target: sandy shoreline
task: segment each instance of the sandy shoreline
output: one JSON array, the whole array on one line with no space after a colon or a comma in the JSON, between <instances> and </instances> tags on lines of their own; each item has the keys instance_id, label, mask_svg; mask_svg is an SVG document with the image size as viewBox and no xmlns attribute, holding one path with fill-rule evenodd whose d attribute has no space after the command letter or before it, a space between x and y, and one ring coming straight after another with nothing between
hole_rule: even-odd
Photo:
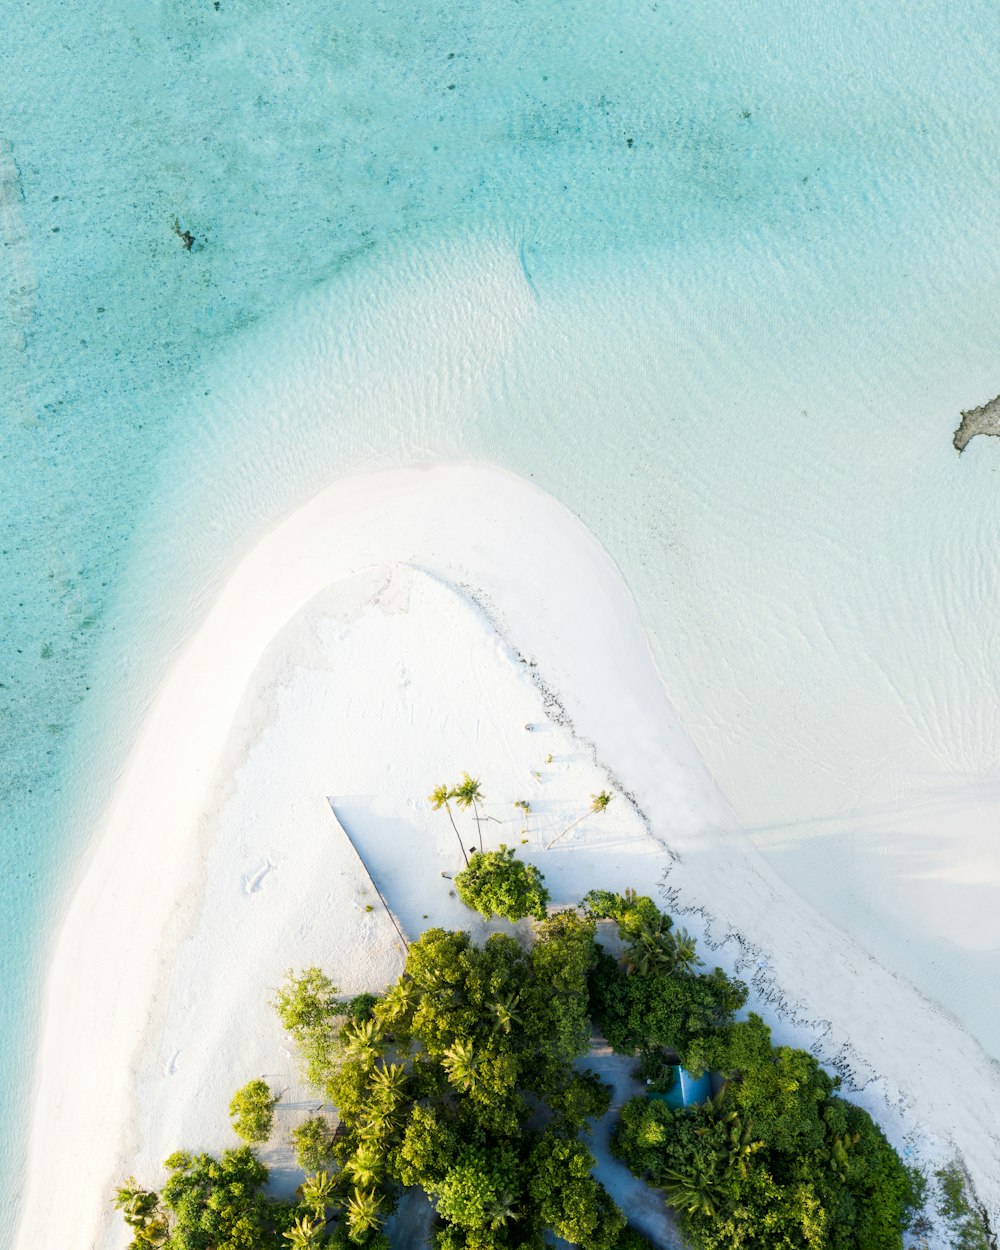
<instances>
[{"instance_id":1,"label":"sandy shoreline","mask_svg":"<svg viewBox=\"0 0 1000 1250\"><path fill-rule=\"evenodd\" d=\"M638 822L628 855L600 845L545 860L544 869L567 894L598 863L630 875L623 883L651 890L662 877L688 921L718 946L716 959L751 982L779 1038L807 1046L856 1080L853 1095L874 1113L898 1146L944 1152L953 1138L994 1215L1000 1210L1000 1072L965 1032L819 917L780 882L741 832L673 713L653 665L631 596L611 561L580 523L536 487L493 468L450 466L383 473L339 481L283 520L240 562L165 680L151 708L67 912L49 971L18 1250L63 1245L66 1227L82 1230L79 1246L124 1245L120 1231L107 1236L106 1204L114 1179L156 1158L163 1145L147 1131L171 1107L185 1146L212 1145L220 1099L264 1061L251 1038L234 1036L221 1007L215 1035L183 992L185 957L197 982L197 952L233 944L223 919L210 947L191 945L212 915L224 918L232 857L211 876L227 815L242 801L238 778L283 720L278 694L293 678L281 636L315 637L319 619L343 624L298 667L319 675L376 598L387 566L408 566L431 575L426 634L405 644L443 667L456 646L482 650L483 661L454 696L436 735L455 757L483 707L501 709L514 725L516 701L532 692L553 733L575 742L580 768L592 767L635 798L653 836L681 857L674 862ZM274 903L269 925L246 913L244 936L255 956L282 935L281 969L330 940L328 918L361 888L345 854L331 852L319 802L274 810L304 842L277 865L247 833L265 796L258 795L234 826L233 841L246 863L232 903ZM363 782L347 768L357 813L379 793L378 829L392 828L393 808L423 797L427 758L407 764L401 751L399 770ZM351 913L371 960L358 974L375 982L396 974L392 932L362 908ZM514 746L500 734L475 765L485 776L526 763L517 752L540 749L523 733ZM166 1035L183 1021L214 1055L211 1077ZM334 902L308 894L316 850L338 873ZM285 712L300 726L317 711L315 678ZM184 1080L209 1093L201 1122L181 1095ZM345 723L365 724L363 708L374 701L363 684ZM450 585L483 607L445 610ZM259 1000L275 970L262 965L259 985L235 987ZM67 1179L58 1210L51 1208L52 1169ZM584 784L583 775L550 812L555 821ZM463 626L449 653L443 631L452 617ZM282 1042L275 1025L261 1043L277 1056ZM298 870L303 881L283 895L277 885ZM374 728L399 730L401 711ZM291 793L305 793L313 777L302 774ZM537 667L521 665L502 639ZM333 706L330 733L346 713ZM395 618L383 603L376 622ZM164 1059L154 1080L151 1053ZM477 686L475 672L495 674Z\"/></svg>"}]
</instances>

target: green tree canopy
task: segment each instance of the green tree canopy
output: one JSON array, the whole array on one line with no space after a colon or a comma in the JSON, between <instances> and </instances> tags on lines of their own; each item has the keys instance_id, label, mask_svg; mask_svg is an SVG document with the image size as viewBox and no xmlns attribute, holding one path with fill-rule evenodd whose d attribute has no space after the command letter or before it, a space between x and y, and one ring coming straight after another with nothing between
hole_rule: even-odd
<instances>
[{"instance_id":1,"label":"green tree canopy","mask_svg":"<svg viewBox=\"0 0 1000 1250\"><path fill-rule=\"evenodd\" d=\"M595 891L585 898L583 914L571 908L546 916L546 894L530 946L496 933L478 947L468 933L431 929L410 946L403 975L386 993L340 1002L330 981L316 967L287 979L274 1004L299 1049L307 1077L339 1111L337 1134L317 1115L292 1132L301 1164L309 1172L296 1203L271 1202L262 1195L267 1172L248 1146L215 1158L179 1152L166 1161L170 1176L160 1196L130 1179L115 1200L133 1234L132 1250L266 1250L312 1246L389 1250L385 1230L401 1186L420 1186L435 1204L435 1250L542 1250L555 1236L584 1250L639 1250L644 1244L593 1174L594 1160L581 1135L609 1106L610 1089L579 1063L588 1050L594 1017L615 1049L640 1056L640 1073L661 1083L678 1057L692 1073L712 1072L715 1092L704 1104L678 1108L644 1097L626 1103L613 1137L613 1150L674 1207L693 1250L901 1250L903 1230L922 1190L867 1113L838 1096L838 1084L808 1052L773 1045L768 1025L755 1013L738 1020L748 989L718 969L698 973L694 942L646 896ZM266 1138L276 1098L260 1079L236 1092L232 1109L238 1127L250 1141ZM942 1173L949 1218L971 1248L978 1233L960 1173ZM594 938L598 919L613 919L626 946L622 964L601 951ZM525 869L503 848L492 854L506 868ZM472 881L490 857L477 853L469 866ZM511 915L524 905L504 899Z\"/></svg>"},{"instance_id":2,"label":"green tree canopy","mask_svg":"<svg viewBox=\"0 0 1000 1250\"><path fill-rule=\"evenodd\" d=\"M266 1199L261 1192L269 1173L248 1146L224 1152L220 1160L206 1154L193 1155L180 1150L164 1162L170 1175L162 1190L162 1204L173 1215L173 1227L166 1245L167 1250L277 1250L286 1246L284 1234L291 1227L295 1214L293 1207Z\"/></svg>"},{"instance_id":3,"label":"green tree canopy","mask_svg":"<svg viewBox=\"0 0 1000 1250\"><path fill-rule=\"evenodd\" d=\"M265 1142L271 1134L275 1109L280 1097L273 1094L266 1081L258 1078L251 1081L236 1091L231 1101L229 1111L234 1130L244 1141L251 1145Z\"/></svg>"},{"instance_id":4,"label":"green tree canopy","mask_svg":"<svg viewBox=\"0 0 1000 1250\"><path fill-rule=\"evenodd\" d=\"M509 1250L540 1247L546 1228L564 1236L576 1228L592 1250L610 1249L625 1221L591 1173L591 1156L569 1146L588 1118L607 1108L609 1092L597 1078L572 1066L589 1045L587 974L594 960L593 923L572 911L544 919L528 952L509 936L493 934L480 948L466 934L432 929L411 945L404 974L372 1009L370 1038L354 1046L358 1025L342 1027L340 1065L330 1090L342 1120L335 1149L344 1174L367 1204L381 1212L399 1185L419 1185L432 1197L441 1226L436 1244L472 1250ZM545 1133L553 1134L570 1189L532 1187L534 1152Z\"/></svg>"},{"instance_id":5,"label":"green tree canopy","mask_svg":"<svg viewBox=\"0 0 1000 1250\"><path fill-rule=\"evenodd\" d=\"M346 1009L337 997L337 988L319 968L311 967L298 974L289 971L283 984L276 992L272 1003L283 1026L293 1040L299 1055L304 1079L315 1088L322 1088L331 1076L333 1059L331 1047L336 1038L337 1026Z\"/></svg>"},{"instance_id":6,"label":"green tree canopy","mask_svg":"<svg viewBox=\"0 0 1000 1250\"><path fill-rule=\"evenodd\" d=\"M545 918L550 897L543 883L543 877L537 868L518 859L513 849L501 845L497 851L474 853L467 868L456 876L455 883L459 897L466 906L488 918L497 915L512 922L531 915L540 920Z\"/></svg>"},{"instance_id":7,"label":"green tree canopy","mask_svg":"<svg viewBox=\"0 0 1000 1250\"><path fill-rule=\"evenodd\" d=\"M332 1130L325 1117L317 1115L308 1118L292 1129L291 1138L298 1165L305 1173L314 1173L326 1169L332 1159Z\"/></svg>"}]
</instances>

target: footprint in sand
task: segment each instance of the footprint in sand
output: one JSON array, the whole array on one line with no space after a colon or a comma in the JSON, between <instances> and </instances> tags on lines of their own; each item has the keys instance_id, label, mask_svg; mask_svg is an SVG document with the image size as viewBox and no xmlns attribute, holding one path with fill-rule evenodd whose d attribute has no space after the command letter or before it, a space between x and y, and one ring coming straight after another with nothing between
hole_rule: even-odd
<instances>
[{"instance_id":1,"label":"footprint in sand","mask_svg":"<svg viewBox=\"0 0 1000 1250\"><path fill-rule=\"evenodd\" d=\"M249 895L259 892L267 875L276 867L269 859L265 859L262 865L253 873L244 877L243 882L244 892Z\"/></svg>"}]
</instances>

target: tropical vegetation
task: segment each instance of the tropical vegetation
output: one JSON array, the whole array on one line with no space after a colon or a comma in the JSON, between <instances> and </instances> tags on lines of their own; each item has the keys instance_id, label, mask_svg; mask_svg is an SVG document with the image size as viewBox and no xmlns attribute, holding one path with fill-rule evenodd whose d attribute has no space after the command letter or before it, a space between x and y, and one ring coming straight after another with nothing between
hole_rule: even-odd
<instances>
[{"instance_id":1,"label":"tropical vegetation","mask_svg":"<svg viewBox=\"0 0 1000 1250\"><path fill-rule=\"evenodd\" d=\"M259 1078L250 1081L233 1095L229 1110L234 1130L247 1144L254 1145L266 1141L270 1135L273 1123L275 1109L280 1096L274 1095L266 1082Z\"/></svg>"},{"instance_id":2,"label":"tropical vegetation","mask_svg":"<svg viewBox=\"0 0 1000 1250\"><path fill-rule=\"evenodd\" d=\"M647 898L596 891L583 900L591 918L615 920L626 951L621 963L599 952L590 975L592 1007L606 1037L616 1050L639 1054L640 1070L659 1076L672 1060L694 1076L714 1072L716 1093L704 1104L676 1108L657 1098L639 1097L624 1105L612 1147L633 1172L662 1189L693 1246L701 1250L898 1250L914 1209L922 1202L922 1178L905 1168L867 1112L838 1096L840 1080L829 1075L809 1052L772 1044L769 1027L755 1012L736 1019L747 998L746 986L717 969L698 974L693 942Z\"/></svg>"},{"instance_id":3,"label":"tropical vegetation","mask_svg":"<svg viewBox=\"0 0 1000 1250\"><path fill-rule=\"evenodd\" d=\"M431 928L409 946L404 973L384 994L343 999L318 967L288 974L273 1003L298 1052L303 1077L337 1112L337 1127L315 1113L292 1132L304 1179L294 1201L278 1202L263 1195L268 1171L249 1145L219 1157L178 1152L167 1160L168 1178L159 1195L130 1179L115 1197L138 1250L261 1250L351 1247L386 1250L388 1221L404 1188L420 1188L433 1203L435 1250L540 1250L555 1237L584 1250L638 1250L647 1245L595 1176L589 1137L592 1121L609 1113L610 1089L584 1065L595 1025L619 1053L632 1056L650 1094L627 1102L616 1123L612 1148L634 1173L662 1192L694 1250L900 1250L909 1215L922 1199L921 1178L906 1169L868 1114L839 1096L839 1085L808 1052L773 1045L767 1024L745 1008L748 988L717 968L703 970L692 939L647 897L593 890L578 907L547 913L549 900L540 874L505 848L475 853L457 881L462 898L485 914L537 917L530 944L497 932L478 945L464 932ZM233 1098L236 1125L258 1142L276 1100L265 1082L251 1082ZM712 1073L713 1095L698 1106L670 1106L664 1099L681 1064L693 1075ZM958 1226L970 1215L962 1185L950 1177L946 1191ZM598 941L599 927L616 925L622 956L613 958Z\"/></svg>"},{"instance_id":4,"label":"tropical vegetation","mask_svg":"<svg viewBox=\"0 0 1000 1250\"><path fill-rule=\"evenodd\" d=\"M484 851L479 806L485 798L478 778L474 778L467 772L463 772L462 781L452 786L442 784L436 787L427 798L435 810L445 809L460 846L466 865L470 862L450 806L452 800L461 808L466 811L471 807L473 811L479 843L479 852Z\"/></svg>"},{"instance_id":5,"label":"tropical vegetation","mask_svg":"<svg viewBox=\"0 0 1000 1250\"><path fill-rule=\"evenodd\" d=\"M530 915L541 921L545 918L550 897L544 885L542 875L537 868L517 858L513 850L502 843L497 851L473 854L468 867L455 877L455 884L458 895L466 906L488 918L498 916L513 922Z\"/></svg>"},{"instance_id":6,"label":"tropical vegetation","mask_svg":"<svg viewBox=\"0 0 1000 1250\"><path fill-rule=\"evenodd\" d=\"M939 1186L938 1213L946 1223L954 1250L992 1250L996 1243L991 1237L985 1213L978 1206L970 1182L958 1160L948 1166L935 1171L935 1177Z\"/></svg>"},{"instance_id":7,"label":"tropical vegetation","mask_svg":"<svg viewBox=\"0 0 1000 1250\"><path fill-rule=\"evenodd\" d=\"M466 866L468 862L468 855L453 816L450 804L451 799L455 797L454 787L450 787L445 784L441 784L434 789L428 799L435 811L444 808L457 838Z\"/></svg>"},{"instance_id":8,"label":"tropical vegetation","mask_svg":"<svg viewBox=\"0 0 1000 1250\"><path fill-rule=\"evenodd\" d=\"M596 794L592 795L590 808L579 817L573 821L554 838L548 843L547 850L589 816L606 811L613 797L609 792L603 790Z\"/></svg>"}]
</instances>

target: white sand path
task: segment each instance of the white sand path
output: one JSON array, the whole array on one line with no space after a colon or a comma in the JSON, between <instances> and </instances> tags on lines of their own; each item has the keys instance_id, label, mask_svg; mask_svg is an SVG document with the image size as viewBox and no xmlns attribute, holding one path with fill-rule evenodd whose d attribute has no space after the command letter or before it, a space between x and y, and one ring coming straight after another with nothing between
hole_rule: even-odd
<instances>
[{"instance_id":1,"label":"white sand path","mask_svg":"<svg viewBox=\"0 0 1000 1250\"><path fill-rule=\"evenodd\" d=\"M450 827L422 801L429 788L465 767L479 774L509 831L514 796L537 803L525 850L542 865L557 898L568 902L595 883L654 890L663 876L689 927L718 944L717 961L754 981L755 998L781 1039L808 1046L856 1080L849 1093L871 1109L899 1147L941 1157L950 1138L961 1151L994 1215L1000 1208L999 1069L957 1025L804 905L772 872L740 831L676 719L650 657L632 599L607 554L565 509L524 481L490 467L452 466L377 474L338 481L281 522L242 560L174 665L151 708L68 909L49 973L19 1250L64 1250L68 1227L81 1248L125 1244L120 1230L108 1232L106 1205L114 1180L133 1170L146 1178L169 1148L226 1145L225 1105L233 1088L259 1071L289 1090L284 1121L309 1107L265 999L285 968L317 961L347 989L381 986L399 970L398 940L329 813L328 794L406 928L468 920L444 890L439 867L459 855ZM634 797L649 826L619 797L612 822L584 822L577 834L545 853L539 835L571 817L603 779ZM60 1202L50 1201L52 1172L61 1176Z\"/></svg>"}]
</instances>

